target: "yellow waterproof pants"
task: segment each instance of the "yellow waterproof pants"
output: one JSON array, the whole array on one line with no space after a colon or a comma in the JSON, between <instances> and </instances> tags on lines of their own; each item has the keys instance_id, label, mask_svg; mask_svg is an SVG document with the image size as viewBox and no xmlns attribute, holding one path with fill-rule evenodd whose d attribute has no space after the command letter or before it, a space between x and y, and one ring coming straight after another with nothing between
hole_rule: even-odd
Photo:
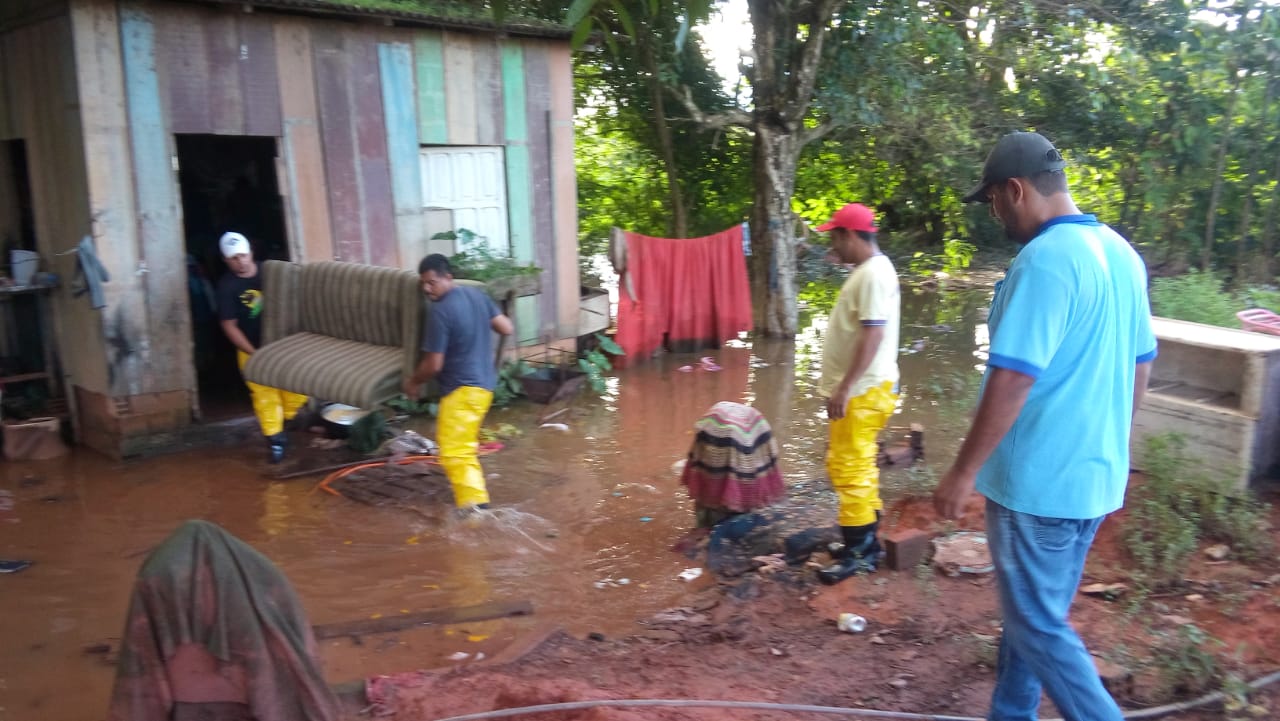
<instances>
[{"instance_id":1,"label":"yellow waterproof pants","mask_svg":"<svg viewBox=\"0 0 1280 721\"><path fill-rule=\"evenodd\" d=\"M484 474L478 459L479 432L484 418L492 402L493 393L482 388L469 386L462 386L451 392L440 401L437 420L437 439L440 449L440 462L452 486L457 507L488 503L490 499L486 486Z\"/></svg>"},{"instance_id":2,"label":"yellow waterproof pants","mask_svg":"<svg viewBox=\"0 0 1280 721\"><path fill-rule=\"evenodd\" d=\"M264 436L273 436L283 432L285 421L293 419L307 401L306 396L245 381L250 392L254 411ZM242 371L249 357L245 352L237 350L238 366Z\"/></svg>"},{"instance_id":3,"label":"yellow waterproof pants","mask_svg":"<svg viewBox=\"0 0 1280 721\"><path fill-rule=\"evenodd\" d=\"M893 392L893 382L887 381L871 388L849 401L843 418L831 421L826 466L830 480L839 500L838 525L848 527L866 526L876 521L876 511L884 508L879 492L879 470L877 464L877 437L892 415L898 395Z\"/></svg>"}]
</instances>

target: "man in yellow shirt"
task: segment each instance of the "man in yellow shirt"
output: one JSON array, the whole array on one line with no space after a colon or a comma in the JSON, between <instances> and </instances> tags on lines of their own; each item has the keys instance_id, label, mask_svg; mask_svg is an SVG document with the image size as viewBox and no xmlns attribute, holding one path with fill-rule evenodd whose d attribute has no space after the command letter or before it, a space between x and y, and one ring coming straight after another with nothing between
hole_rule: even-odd
<instances>
[{"instance_id":1,"label":"man in yellow shirt","mask_svg":"<svg viewBox=\"0 0 1280 721\"><path fill-rule=\"evenodd\" d=\"M833 584L857 574L875 572L883 552L876 533L882 505L879 493L879 472L876 461L878 435L893 414L897 399L900 299L899 282L892 262L878 249L873 211L857 203L843 206L818 231L830 233L832 250L842 263L856 265L842 287L831 314L824 341L822 371L818 390L826 398L830 429L826 466L831 483L838 497L843 546L833 550L834 564L817 572L822 583Z\"/></svg>"}]
</instances>

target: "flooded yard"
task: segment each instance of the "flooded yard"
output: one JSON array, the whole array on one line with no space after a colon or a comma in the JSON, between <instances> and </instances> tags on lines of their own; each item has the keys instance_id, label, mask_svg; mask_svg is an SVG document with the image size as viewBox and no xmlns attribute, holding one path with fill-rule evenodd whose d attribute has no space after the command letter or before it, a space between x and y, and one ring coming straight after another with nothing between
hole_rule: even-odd
<instances>
[{"instance_id":1,"label":"flooded yard","mask_svg":"<svg viewBox=\"0 0 1280 721\"><path fill-rule=\"evenodd\" d=\"M503 450L483 460L495 504L520 511L515 523L460 527L391 508L374 508L315 491L317 477L275 482L263 479L260 449L255 445L119 463L82 451L54 463L2 464L0 487L10 493L13 507L0 511L0 556L34 560L28 570L0 578L0 719L96 719L103 714L114 671L100 657L84 654L83 647L119 637L135 572L144 556L184 518L214 520L276 562L296 587L314 623L325 624L497 601L530 601L533 616L350 639L322 641L327 674L335 682L410 669L446 666L452 653L493 655L534 624L554 622L575 635L624 633L640 618L664 608L711 579L688 583L677 578L693 562L669 548L692 525L692 509L673 468L691 444L693 422L718 400L750 402L770 420L781 444L783 475L792 482L823 477L826 418L815 388L826 309L816 306L803 313L803 330L794 342L741 340L710 353L721 370L681 372L692 356L665 356L618 373L602 398L585 393L556 421L568 424L568 431L535 427L541 408L522 403L490 414L487 426L509 423L525 431ZM959 441L980 380L989 289L926 292L903 286L902 404L885 438L898 438L912 422L925 426L926 461L913 469L888 468L882 481L887 501L927 481L949 461Z\"/></svg>"}]
</instances>

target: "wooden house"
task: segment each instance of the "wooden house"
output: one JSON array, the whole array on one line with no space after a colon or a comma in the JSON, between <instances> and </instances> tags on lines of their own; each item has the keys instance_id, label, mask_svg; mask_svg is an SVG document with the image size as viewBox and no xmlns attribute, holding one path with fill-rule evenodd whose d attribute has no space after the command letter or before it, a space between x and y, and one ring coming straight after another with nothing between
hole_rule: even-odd
<instances>
[{"instance_id":1,"label":"wooden house","mask_svg":"<svg viewBox=\"0 0 1280 721\"><path fill-rule=\"evenodd\" d=\"M516 318L521 344L545 343L575 337L579 312L571 57L566 28L531 21L454 16L455 10L381 10L393 3L310 0L7 0L0 4L0 237L25 238L61 283L51 303L58 356L83 443L113 455L131 455L195 422L218 417L226 396L243 392L216 348L222 339L209 326L208 285L222 269L215 242L223 230L244 231L254 242L259 259L334 260L414 269L425 252L452 250L449 242L429 240L435 232L468 227L496 249L544 268L540 295L519 300ZM70 291L79 256L73 251L87 235L109 276L102 309Z\"/></svg>"}]
</instances>

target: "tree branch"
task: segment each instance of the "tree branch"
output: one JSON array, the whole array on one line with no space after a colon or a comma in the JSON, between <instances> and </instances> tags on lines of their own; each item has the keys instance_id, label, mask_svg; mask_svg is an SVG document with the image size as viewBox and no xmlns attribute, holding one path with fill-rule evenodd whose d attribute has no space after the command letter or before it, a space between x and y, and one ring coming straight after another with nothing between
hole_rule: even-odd
<instances>
[{"instance_id":1,"label":"tree branch","mask_svg":"<svg viewBox=\"0 0 1280 721\"><path fill-rule=\"evenodd\" d=\"M836 122L833 118L828 117L820 122L815 126L811 128L803 128L798 134L798 139L799 147L803 148L812 142L820 140L824 138L839 127L841 127L845 124Z\"/></svg>"},{"instance_id":2,"label":"tree branch","mask_svg":"<svg viewBox=\"0 0 1280 721\"><path fill-rule=\"evenodd\" d=\"M693 99L689 86L681 86L678 90L673 88L672 92L683 105L695 123L706 128L717 129L733 126L750 127L751 123L751 115L745 111L737 109L713 113L707 113L702 110Z\"/></svg>"},{"instance_id":3,"label":"tree branch","mask_svg":"<svg viewBox=\"0 0 1280 721\"><path fill-rule=\"evenodd\" d=\"M835 14L846 4L847 0L817 0L813 7L809 27L809 34L805 41L801 54L799 67L793 69L792 75L794 79L790 84L788 101L784 117L789 124L799 124L807 111L813 95L825 40L831 29L831 23Z\"/></svg>"}]
</instances>

